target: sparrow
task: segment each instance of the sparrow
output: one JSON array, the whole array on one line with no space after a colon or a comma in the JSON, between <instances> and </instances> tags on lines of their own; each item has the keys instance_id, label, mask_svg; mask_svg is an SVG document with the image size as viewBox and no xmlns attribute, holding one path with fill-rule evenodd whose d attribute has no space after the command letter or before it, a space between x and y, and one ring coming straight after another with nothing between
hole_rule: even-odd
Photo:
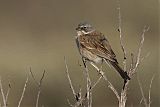
<instances>
[{"instance_id":1,"label":"sparrow","mask_svg":"<svg viewBox=\"0 0 160 107\"><path fill-rule=\"evenodd\" d=\"M116 56L112 49L110 44L106 37L100 32L93 28L89 23L84 22L77 25L79 26L76 29L77 33L76 38L75 36L77 46L80 54L86 61L89 61L96 64L97 63L102 63L104 61L106 62L114 68L120 75L124 80L126 82L128 80L130 80L130 78L124 70L120 67L116 58Z\"/></svg>"}]
</instances>

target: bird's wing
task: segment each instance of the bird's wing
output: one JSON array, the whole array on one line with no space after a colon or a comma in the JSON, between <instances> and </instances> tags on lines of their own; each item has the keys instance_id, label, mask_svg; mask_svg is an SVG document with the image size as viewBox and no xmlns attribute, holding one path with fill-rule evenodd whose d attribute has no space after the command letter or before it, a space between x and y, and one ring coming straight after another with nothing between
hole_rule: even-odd
<instances>
[{"instance_id":1,"label":"bird's wing","mask_svg":"<svg viewBox=\"0 0 160 107\"><path fill-rule=\"evenodd\" d=\"M80 37L79 41L82 46L82 47L86 48L86 49L94 54L98 55L100 57L105 58L112 61L116 61L115 55L111 48L111 47L108 41L104 36L102 33L95 31L97 32L93 32L89 34L84 35Z\"/></svg>"}]
</instances>

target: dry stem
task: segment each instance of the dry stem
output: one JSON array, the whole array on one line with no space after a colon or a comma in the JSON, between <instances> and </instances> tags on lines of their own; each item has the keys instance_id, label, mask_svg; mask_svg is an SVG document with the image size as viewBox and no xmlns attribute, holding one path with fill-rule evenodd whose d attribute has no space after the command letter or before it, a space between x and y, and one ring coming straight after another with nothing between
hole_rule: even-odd
<instances>
[{"instance_id":1,"label":"dry stem","mask_svg":"<svg viewBox=\"0 0 160 107\"><path fill-rule=\"evenodd\" d=\"M31 66L30 69L30 73L33 79L36 83L36 84L38 87L38 91L36 101L36 107L38 107L40 94L41 94L41 86L45 75L46 71L44 70L39 82L36 81L38 80L36 80L34 75L31 69Z\"/></svg>"},{"instance_id":2,"label":"dry stem","mask_svg":"<svg viewBox=\"0 0 160 107\"><path fill-rule=\"evenodd\" d=\"M151 79L149 90L149 95L148 99L149 103L148 101L148 107L150 107L151 103L151 91L153 80L155 76L155 74L154 74Z\"/></svg>"},{"instance_id":3,"label":"dry stem","mask_svg":"<svg viewBox=\"0 0 160 107\"><path fill-rule=\"evenodd\" d=\"M28 80L28 76L27 74L27 79L26 79L22 93L22 94L18 103L18 107L20 107L22 101L24 96L24 92L25 93L28 82L29 78Z\"/></svg>"},{"instance_id":4,"label":"dry stem","mask_svg":"<svg viewBox=\"0 0 160 107\"><path fill-rule=\"evenodd\" d=\"M68 67L65 56L64 59L66 69L66 73L69 83L71 89L74 97L76 100L76 93L74 87L73 87L71 79L69 73Z\"/></svg>"},{"instance_id":5,"label":"dry stem","mask_svg":"<svg viewBox=\"0 0 160 107\"><path fill-rule=\"evenodd\" d=\"M2 84L1 77L0 78L0 89L2 96L3 103L3 107L4 107L8 106L6 104L6 99L4 93Z\"/></svg>"},{"instance_id":6,"label":"dry stem","mask_svg":"<svg viewBox=\"0 0 160 107\"><path fill-rule=\"evenodd\" d=\"M82 58L83 63L85 68L85 75L86 79L87 83L86 81L87 85L87 97L88 103L88 107L92 107L92 97L91 86L92 88L91 83L91 79L90 79L88 67L87 67L85 59Z\"/></svg>"},{"instance_id":7,"label":"dry stem","mask_svg":"<svg viewBox=\"0 0 160 107\"><path fill-rule=\"evenodd\" d=\"M142 100L145 106L146 107L150 107L151 103L151 89L153 80L155 76L155 74L154 74L151 79L148 93L148 102L147 100L144 94L144 93L141 82L140 81L138 77L137 77L140 89L142 97L141 101L140 102L141 104Z\"/></svg>"},{"instance_id":8,"label":"dry stem","mask_svg":"<svg viewBox=\"0 0 160 107\"><path fill-rule=\"evenodd\" d=\"M8 88L6 96L6 106L8 102L8 97L10 92L11 86L10 82L9 81Z\"/></svg>"},{"instance_id":9,"label":"dry stem","mask_svg":"<svg viewBox=\"0 0 160 107\"><path fill-rule=\"evenodd\" d=\"M120 40L120 45L123 52L123 54L124 58L122 59L124 59L123 62L124 67L124 71L126 71L127 67L126 66L126 59L127 59L126 55L127 53L123 43L122 32L122 22L121 11L120 4L120 0L116 1L118 2L118 9L117 7L118 11L118 28Z\"/></svg>"},{"instance_id":10,"label":"dry stem","mask_svg":"<svg viewBox=\"0 0 160 107\"><path fill-rule=\"evenodd\" d=\"M38 107L40 94L41 94L41 86L46 72L44 69L44 71L38 85L38 92L36 102L36 107Z\"/></svg>"},{"instance_id":11,"label":"dry stem","mask_svg":"<svg viewBox=\"0 0 160 107\"><path fill-rule=\"evenodd\" d=\"M104 72L97 67L94 63L90 62L90 63L98 72L98 74L99 72L102 78L103 76L103 78L107 83L108 87L113 91L117 98L117 99L121 99L120 98L117 91L112 84L107 78L104 74Z\"/></svg>"}]
</instances>

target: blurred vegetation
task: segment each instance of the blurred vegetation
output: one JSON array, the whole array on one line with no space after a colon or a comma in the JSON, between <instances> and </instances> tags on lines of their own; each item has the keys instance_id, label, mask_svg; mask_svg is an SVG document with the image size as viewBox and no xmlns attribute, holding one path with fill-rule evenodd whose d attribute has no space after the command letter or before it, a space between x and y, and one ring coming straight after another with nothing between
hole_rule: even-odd
<instances>
[{"instance_id":1,"label":"blurred vegetation","mask_svg":"<svg viewBox=\"0 0 160 107\"><path fill-rule=\"evenodd\" d=\"M4 88L7 89L9 80L11 83L11 91L9 97L9 106L14 107L17 105L26 79L26 75L29 70L29 67L32 67L32 70L35 74L37 79L40 78L41 74L44 69L47 71L42 85L42 93L40 97L40 105L45 105L45 107L68 107L67 98L72 99L72 94L68 84L65 72L65 67L63 57L66 56L71 76L76 88L84 84L82 69L78 64L81 60L73 37L76 35L75 28L79 22L87 21L93 25L97 29L104 33L109 40L112 47L115 52L120 63L122 65L123 55L119 44L118 25L118 21L117 0L43 0L0 0L0 75L2 78ZM149 51L152 54L140 65L138 74L142 83L146 95L147 95L150 81L153 74L156 73L156 76L153 82L151 95L152 107L158 107L160 101L159 94L160 89L159 84L159 53L158 36L159 38L158 15L158 0L121 0L122 26L125 44L128 54L128 59L131 52L136 53L137 51L138 44L144 25L150 26L150 30L146 33L143 53L144 57ZM103 81L95 88L93 94L93 103L94 107L103 107L107 105L111 107L117 106L116 98L110 90L104 85ZM22 107L34 107L36 100L37 88L32 78L30 78L24 99L22 103ZM130 85L128 101L127 102L127 106L143 106L139 104L141 97L136 75ZM121 87L122 82L120 77L116 73L107 66L105 66L107 76L117 88ZM97 77L97 73L90 67L90 72L93 82Z\"/></svg>"}]
</instances>

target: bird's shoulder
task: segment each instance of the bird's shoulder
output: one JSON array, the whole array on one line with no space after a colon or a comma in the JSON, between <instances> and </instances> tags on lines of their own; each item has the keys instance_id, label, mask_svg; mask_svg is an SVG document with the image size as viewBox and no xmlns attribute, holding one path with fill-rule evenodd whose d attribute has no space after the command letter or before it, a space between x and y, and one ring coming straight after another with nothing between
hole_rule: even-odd
<instances>
[{"instance_id":1,"label":"bird's shoulder","mask_svg":"<svg viewBox=\"0 0 160 107\"><path fill-rule=\"evenodd\" d=\"M78 38L82 41L87 41L85 42L92 40L99 42L98 41L100 42L104 40L105 38L106 40L105 36L100 32L98 31L94 31L92 32L91 32L87 34L82 35Z\"/></svg>"},{"instance_id":2,"label":"bird's shoulder","mask_svg":"<svg viewBox=\"0 0 160 107\"><path fill-rule=\"evenodd\" d=\"M116 56L111 47L109 42L105 36L104 35L104 34L98 31L96 31L90 34L92 37L92 39L93 37L96 44L97 45L99 46L99 49L101 49L108 53L109 51L109 53L112 57L116 57Z\"/></svg>"}]
</instances>

